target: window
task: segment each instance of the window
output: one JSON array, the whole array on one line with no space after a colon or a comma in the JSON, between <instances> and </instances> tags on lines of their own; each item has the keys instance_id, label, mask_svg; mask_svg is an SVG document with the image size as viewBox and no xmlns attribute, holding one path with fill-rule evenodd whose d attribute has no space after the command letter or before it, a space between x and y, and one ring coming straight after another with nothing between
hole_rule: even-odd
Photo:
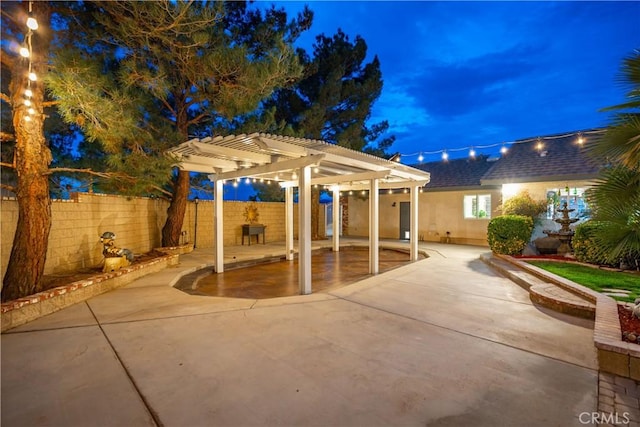
<instances>
[{"instance_id":1,"label":"window","mask_svg":"<svg viewBox=\"0 0 640 427\"><path fill-rule=\"evenodd\" d=\"M590 209L585 200L585 195L584 195L586 188L574 188L564 187L566 188L552 189L547 189L547 219L553 219L561 215L556 211L562 208L566 202L569 209L574 209L574 211L570 213L570 217L584 218L590 216Z\"/></svg>"},{"instance_id":2,"label":"window","mask_svg":"<svg viewBox=\"0 0 640 427\"><path fill-rule=\"evenodd\" d=\"M491 218L491 195L464 195L464 218L485 218L487 219Z\"/></svg>"}]
</instances>

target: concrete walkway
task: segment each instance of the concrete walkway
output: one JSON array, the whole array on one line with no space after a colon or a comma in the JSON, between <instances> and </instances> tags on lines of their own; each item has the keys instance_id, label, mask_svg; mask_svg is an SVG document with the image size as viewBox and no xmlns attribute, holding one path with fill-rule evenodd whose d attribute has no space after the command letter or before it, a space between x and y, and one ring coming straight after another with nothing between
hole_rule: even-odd
<instances>
[{"instance_id":1,"label":"concrete walkway","mask_svg":"<svg viewBox=\"0 0 640 427\"><path fill-rule=\"evenodd\" d=\"M252 300L189 296L169 286L183 273L210 262L211 254L198 250L181 258L181 265L146 277L122 288L21 326L2 335L1 426L221 426L276 425L364 426L381 425L479 426L580 426L580 413L595 411L597 378L592 322L558 314L532 305L525 290L493 272L477 258L487 249L464 246L425 244L429 258L331 292L267 300Z\"/></svg>"}]
</instances>

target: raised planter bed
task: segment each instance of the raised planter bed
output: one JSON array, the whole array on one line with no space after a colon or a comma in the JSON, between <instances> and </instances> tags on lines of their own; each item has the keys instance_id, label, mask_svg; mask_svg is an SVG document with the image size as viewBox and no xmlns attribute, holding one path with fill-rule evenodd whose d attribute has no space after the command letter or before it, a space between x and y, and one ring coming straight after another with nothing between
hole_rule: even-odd
<instances>
[{"instance_id":1,"label":"raised planter bed","mask_svg":"<svg viewBox=\"0 0 640 427\"><path fill-rule=\"evenodd\" d=\"M126 285L141 277L151 273L157 272L169 266L178 265L179 255L170 253L151 260L131 265L115 272L101 273L86 279L75 281L68 284L43 291L33 295L1 304L1 328L2 332L55 312L69 306L86 300L92 297ZM159 251L166 252L162 247Z\"/></svg>"}]
</instances>

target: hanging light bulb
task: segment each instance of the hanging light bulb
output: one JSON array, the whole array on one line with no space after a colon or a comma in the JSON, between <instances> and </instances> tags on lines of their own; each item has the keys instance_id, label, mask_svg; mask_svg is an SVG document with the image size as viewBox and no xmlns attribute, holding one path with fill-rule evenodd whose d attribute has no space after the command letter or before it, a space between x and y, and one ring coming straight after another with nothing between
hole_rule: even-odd
<instances>
[{"instance_id":1,"label":"hanging light bulb","mask_svg":"<svg viewBox=\"0 0 640 427\"><path fill-rule=\"evenodd\" d=\"M391 189L389 189L388 192L388 194L393 194L393 190Z\"/></svg>"},{"instance_id":2,"label":"hanging light bulb","mask_svg":"<svg viewBox=\"0 0 640 427\"><path fill-rule=\"evenodd\" d=\"M297 180L298 177L296 172L294 171L292 174L292 180Z\"/></svg>"},{"instance_id":3,"label":"hanging light bulb","mask_svg":"<svg viewBox=\"0 0 640 427\"><path fill-rule=\"evenodd\" d=\"M578 145L582 145L584 143L584 139L582 135L583 134L579 134L577 141L577 142Z\"/></svg>"},{"instance_id":4,"label":"hanging light bulb","mask_svg":"<svg viewBox=\"0 0 640 427\"><path fill-rule=\"evenodd\" d=\"M30 107L32 104L30 100L29 99L25 99L24 101L24 105L28 107Z\"/></svg>"},{"instance_id":5,"label":"hanging light bulb","mask_svg":"<svg viewBox=\"0 0 640 427\"><path fill-rule=\"evenodd\" d=\"M245 184L249 184L251 183L251 179L247 177L245 180Z\"/></svg>"},{"instance_id":6,"label":"hanging light bulb","mask_svg":"<svg viewBox=\"0 0 640 427\"><path fill-rule=\"evenodd\" d=\"M408 193L408 189L406 188L404 188L403 193L406 194Z\"/></svg>"},{"instance_id":7,"label":"hanging light bulb","mask_svg":"<svg viewBox=\"0 0 640 427\"><path fill-rule=\"evenodd\" d=\"M476 154L476 152L472 147L469 152L469 157L474 158L475 158Z\"/></svg>"},{"instance_id":8,"label":"hanging light bulb","mask_svg":"<svg viewBox=\"0 0 640 427\"><path fill-rule=\"evenodd\" d=\"M32 16L29 16L29 17L26 22L27 27L32 30L34 30L34 31L38 29L38 23L36 19Z\"/></svg>"},{"instance_id":9,"label":"hanging light bulb","mask_svg":"<svg viewBox=\"0 0 640 427\"><path fill-rule=\"evenodd\" d=\"M19 53L22 57L27 58L30 56L30 52L28 48L26 47L21 47L19 51Z\"/></svg>"},{"instance_id":10,"label":"hanging light bulb","mask_svg":"<svg viewBox=\"0 0 640 427\"><path fill-rule=\"evenodd\" d=\"M314 168L314 173L319 173L319 168L317 167Z\"/></svg>"},{"instance_id":11,"label":"hanging light bulb","mask_svg":"<svg viewBox=\"0 0 640 427\"><path fill-rule=\"evenodd\" d=\"M37 75L33 72L30 72L28 75L29 80L34 81L38 80L37 79Z\"/></svg>"},{"instance_id":12,"label":"hanging light bulb","mask_svg":"<svg viewBox=\"0 0 640 427\"><path fill-rule=\"evenodd\" d=\"M28 122L30 122L32 120L30 116L29 115L25 115L27 116L24 116L24 120Z\"/></svg>"},{"instance_id":13,"label":"hanging light bulb","mask_svg":"<svg viewBox=\"0 0 640 427\"><path fill-rule=\"evenodd\" d=\"M442 159L445 161L448 160L449 155L448 154L446 151L443 151L442 155Z\"/></svg>"},{"instance_id":14,"label":"hanging light bulb","mask_svg":"<svg viewBox=\"0 0 640 427\"><path fill-rule=\"evenodd\" d=\"M35 114L35 110L33 108L29 108L28 111L28 112L30 115L34 115Z\"/></svg>"},{"instance_id":15,"label":"hanging light bulb","mask_svg":"<svg viewBox=\"0 0 640 427\"><path fill-rule=\"evenodd\" d=\"M25 96L31 98L33 95L33 91L32 93L31 89L26 89L24 93Z\"/></svg>"},{"instance_id":16,"label":"hanging light bulb","mask_svg":"<svg viewBox=\"0 0 640 427\"><path fill-rule=\"evenodd\" d=\"M540 138L539 137L536 144L536 148L538 151L542 150L543 146L543 144Z\"/></svg>"},{"instance_id":17,"label":"hanging light bulb","mask_svg":"<svg viewBox=\"0 0 640 427\"><path fill-rule=\"evenodd\" d=\"M421 162L424 160L424 157L421 152L418 157L418 161Z\"/></svg>"},{"instance_id":18,"label":"hanging light bulb","mask_svg":"<svg viewBox=\"0 0 640 427\"><path fill-rule=\"evenodd\" d=\"M508 150L506 146L504 145L503 145L500 150L501 155L502 154L506 154Z\"/></svg>"}]
</instances>

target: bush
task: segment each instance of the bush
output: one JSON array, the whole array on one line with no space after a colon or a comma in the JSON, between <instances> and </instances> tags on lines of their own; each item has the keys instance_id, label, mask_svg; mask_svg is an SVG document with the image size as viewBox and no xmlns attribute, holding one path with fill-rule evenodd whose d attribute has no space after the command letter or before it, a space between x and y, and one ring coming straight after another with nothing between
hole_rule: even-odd
<instances>
[{"instance_id":1,"label":"bush","mask_svg":"<svg viewBox=\"0 0 640 427\"><path fill-rule=\"evenodd\" d=\"M521 254L531 237L533 229L533 221L531 217L520 215L505 215L494 218L489 222L487 240L492 251L499 254L512 255Z\"/></svg>"},{"instance_id":2,"label":"bush","mask_svg":"<svg viewBox=\"0 0 640 427\"><path fill-rule=\"evenodd\" d=\"M600 245L596 244L594 237L597 231L602 228L602 224L596 221L590 220L576 226L575 231L572 241L573 252L577 260L582 262L599 265L607 264L606 254Z\"/></svg>"},{"instance_id":3,"label":"bush","mask_svg":"<svg viewBox=\"0 0 640 427\"><path fill-rule=\"evenodd\" d=\"M518 215L530 217L534 224L538 223L540 215L547 211L547 200L535 200L530 196L529 192L525 190L525 191L519 193L515 196L504 201L502 208L502 215Z\"/></svg>"}]
</instances>

